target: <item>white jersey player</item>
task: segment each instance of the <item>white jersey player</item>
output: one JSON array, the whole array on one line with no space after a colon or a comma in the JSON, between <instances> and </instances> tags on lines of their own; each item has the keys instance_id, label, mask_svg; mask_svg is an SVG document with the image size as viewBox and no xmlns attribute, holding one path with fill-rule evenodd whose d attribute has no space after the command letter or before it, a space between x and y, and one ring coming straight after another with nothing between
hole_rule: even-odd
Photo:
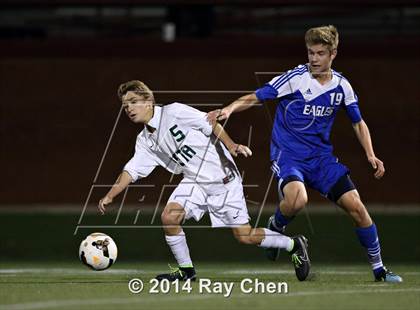
<instances>
[{"instance_id":1,"label":"white jersey player","mask_svg":"<svg viewBox=\"0 0 420 310\"><path fill-rule=\"evenodd\" d=\"M142 81L130 81L119 86L118 95L131 122L144 124L145 128L140 133L137 138L134 156L128 161L113 187L99 203L99 209L103 214L107 205L132 182L148 176L158 165L175 174L183 174L183 179L171 195L161 217L166 241L177 261L179 267L169 273L158 275L156 279L180 280L195 279L196 275L189 252L185 235L180 225L184 220L193 218L198 222L207 211L210 216L212 227L231 227L234 235L241 243L258 245L265 248L284 248L296 258L307 263L302 267L295 270L299 280L303 280L308 276L310 264L307 253L306 239L302 236L291 238L265 228L251 228L243 192L241 177L231 155L241 154L247 157L252 154L248 147L233 142L220 124L211 125L208 121L205 113L181 103L174 103L161 107L155 105L152 91Z\"/></svg>"}]
</instances>

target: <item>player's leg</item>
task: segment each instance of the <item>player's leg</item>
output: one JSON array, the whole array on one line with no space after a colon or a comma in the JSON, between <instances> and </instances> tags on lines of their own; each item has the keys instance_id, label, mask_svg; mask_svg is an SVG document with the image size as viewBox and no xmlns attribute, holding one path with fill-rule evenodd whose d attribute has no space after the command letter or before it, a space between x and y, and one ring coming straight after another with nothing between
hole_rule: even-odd
<instances>
[{"instance_id":1,"label":"player's leg","mask_svg":"<svg viewBox=\"0 0 420 310\"><path fill-rule=\"evenodd\" d=\"M292 238L270 230L265 228L252 228L250 224L243 224L236 227L232 227L232 231L234 236L238 242L242 244L257 245L267 248L277 248L286 249L289 253L293 248L294 243Z\"/></svg>"},{"instance_id":2,"label":"player's leg","mask_svg":"<svg viewBox=\"0 0 420 310\"><path fill-rule=\"evenodd\" d=\"M205 212L197 206L205 203L205 197L196 183L192 181L183 179L171 195L166 206L161 215L161 219L165 235L165 239L173 254L178 264L178 268L172 269L170 273L158 275L156 279L166 279L173 281L177 279L182 280L190 279L195 280L196 274L190 255L184 231L182 229L181 222L192 217L199 221Z\"/></svg>"},{"instance_id":3,"label":"player's leg","mask_svg":"<svg viewBox=\"0 0 420 310\"><path fill-rule=\"evenodd\" d=\"M284 181L280 184L279 189L280 203L274 215L270 218L268 227L272 230L280 232L284 232L285 228L294 218L297 213L304 208L308 200L307 193L304 184L299 177L295 176L290 176Z\"/></svg>"},{"instance_id":4,"label":"player's leg","mask_svg":"<svg viewBox=\"0 0 420 310\"><path fill-rule=\"evenodd\" d=\"M265 228L252 228L249 223L249 217L241 181L238 177L226 185L227 192L219 195L212 195L208 196L207 200L211 222L213 227L232 227L233 234L238 241L245 244L252 244L260 246L267 249L286 249L292 256L292 260L294 264L296 274L299 280L304 281L309 273L310 263L307 251L307 240L302 235L295 238L291 238Z\"/></svg>"},{"instance_id":5,"label":"player's leg","mask_svg":"<svg viewBox=\"0 0 420 310\"><path fill-rule=\"evenodd\" d=\"M283 156L277 161L273 161L271 169L272 169L274 175L278 181L278 193L280 202L273 216L271 216L268 222L267 228L282 233L284 233L286 227L294 218L299 211L304 208L308 200L307 194L304 183L304 172L306 167L305 163L297 162L293 159ZM271 255L267 252L268 259L275 259L276 255Z\"/></svg>"},{"instance_id":6,"label":"player's leg","mask_svg":"<svg viewBox=\"0 0 420 310\"><path fill-rule=\"evenodd\" d=\"M167 279L170 281L191 279L195 280L196 276L190 255L185 234L180 224L181 224L185 216L185 210L181 205L175 202L169 202L164 209L161 215L161 219L165 235L165 239L173 254L178 264L178 268L171 268L171 272L158 275L156 279L160 280Z\"/></svg>"},{"instance_id":7,"label":"player's leg","mask_svg":"<svg viewBox=\"0 0 420 310\"><path fill-rule=\"evenodd\" d=\"M185 211L183 207L179 204L175 202L169 202L166 206L162 213L161 218L162 223L165 234L165 239L171 250L177 262L179 267L184 268L188 267L192 267L192 261L190 257L188 246L186 240L185 234L180 224L183 220L185 216Z\"/></svg>"},{"instance_id":8,"label":"player's leg","mask_svg":"<svg viewBox=\"0 0 420 310\"><path fill-rule=\"evenodd\" d=\"M349 176L346 174L338 180L329 192L328 197L335 202L346 211L353 220L356 226L355 232L362 246L366 249L369 261L371 265L376 281L401 282L402 278L387 270L382 263L381 253L381 249L376 226L373 222L366 208L360 198L360 196Z\"/></svg>"},{"instance_id":9,"label":"player's leg","mask_svg":"<svg viewBox=\"0 0 420 310\"><path fill-rule=\"evenodd\" d=\"M293 169L296 175L287 175L285 176L277 175L279 182L278 188L280 201L279 205L274 214L268 220L267 228L280 233L284 233L286 227L294 218L297 213L306 205L308 199L302 176L298 176L299 172ZM265 248L265 254L268 259L273 261L277 260L280 254L280 249L276 248Z\"/></svg>"},{"instance_id":10,"label":"player's leg","mask_svg":"<svg viewBox=\"0 0 420 310\"><path fill-rule=\"evenodd\" d=\"M340 198L335 202L346 211L352 219L358 228L366 228L372 226L373 222L367 210L361 200L358 191L355 189L351 189L353 190L348 191L340 196ZM347 175L343 178L349 178Z\"/></svg>"},{"instance_id":11,"label":"player's leg","mask_svg":"<svg viewBox=\"0 0 420 310\"><path fill-rule=\"evenodd\" d=\"M306 238L302 236L298 236L291 238L274 231L264 228L252 228L248 223L232 228L233 233L235 237L240 243L245 244L257 245L264 248L284 249L292 255L292 260L294 264L297 278L301 281L305 280L309 274L310 266L310 262L307 250L307 242Z\"/></svg>"},{"instance_id":12,"label":"player's leg","mask_svg":"<svg viewBox=\"0 0 420 310\"><path fill-rule=\"evenodd\" d=\"M161 215L161 219L163 226L164 231L166 236L171 236L178 235L182 230L181 223L185 216L185 211L183 207L179 203L173 202L169 202L164 209Z\"/></svg>"}]
</instances>

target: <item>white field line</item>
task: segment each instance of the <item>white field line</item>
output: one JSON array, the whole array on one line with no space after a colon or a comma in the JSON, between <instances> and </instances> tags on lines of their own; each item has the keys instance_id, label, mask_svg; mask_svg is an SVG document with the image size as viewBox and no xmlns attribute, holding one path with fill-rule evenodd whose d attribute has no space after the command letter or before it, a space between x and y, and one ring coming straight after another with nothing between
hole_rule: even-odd
<instances>
[{"instance_id":1,"label":"white field line","mask_svg":"<svg viewBox=\"0 0 420 310\"><path fill-rule=\"evenodd\" d=\"M268 274L295 274L294 270L276 269L253 270L241 269L236 269L238 270L234 270L222 272L222 274L230 274L234 275L239 274L249 275ZM321 274L327 274L348 275L365 274L370 272L367 268L366 271L354 271L350 270L346 271L340 270L331 270L315 269L313 272ZM404 272L403 275L420 275L420 271L415 271L413 272Z\"/></svg>"},{"instance_id":2,"label":"white field line","mask_svg":"<svg viewBox=\"0 0 420 310\"><path fill-rule=\"evenodd\" d=\"M82 268L81 269L75 268L4 268L0 268L0 274L4 275L25 274L23 273L34 274L69 274L93 276L100 275L131 275L154 274L162 271L162 269L149 270L137 269L110 269L102 271L94 271ZM271 274L295 274L294 270L290 269L258 269L254 270L244 269L237 269L228 271L216 272L212 269L200 268L200 273L211 272L215 274L236 275L248 275ZM365 274L370 272L367 268L366 271L347 270L339 270L329 269L325 270L321 269L314 269L314 273L325 274L350 275ZM403 275L420 275L420 271L411 271L409 272L404 272Z\"/></svg>"},{"instance_id":3,"label":"white field line","mask_svg":"<svg viewBox=\"0 0 420 310\"><path fill-rule=\"evenodd\" d=\"M42 274L66 274L89 275L132 274L147 274L162 271L157 269L156 270L128 269L112 269L101 271L93 271L86 268L86 270L74 268L22 268L20 269L15 268L11 269L0 269L0 274L21 274L25 273ZM258 270L241 269L235 270L214 273L238 275L242 274L246 275L271 274L295 274L294 270L290 269L268 269ZM329 270L321 271L320 269L319 273L345 275L362 274L367 273L364 271L349 271ZM200 272L214 272L213 269L200 268ZM415 273L420 275L420 272Z\"/></svg>"},{"instance_id":4,"label":"white field line","mask_svg":"<svg viewBox=\"0 0 420 310\"><path fill-rule=\"evenodd\" d=\"M115 274L117 275L121 274L122 275L127 274L131 275L136 274L145 274L158 272L163 270L155 270L129 269L113 269L101 271L97 271L89 270L87 267L86 270L82 269L70 268L26 268L18 269L14 269L0 269L0 274L22 274L26 273L31 274L45 274L43 275L52 274L63 274L86 275L111 275Z\"/></svg>"},{"instance_id":5,"label":"white field line","mask_svg":"<svg viewBox=\"0 0 420 310\"><path fill-rule=\"evenodd\" d=\"M4 305L0 305L0 310L18 310L41 309L53 308L66 307L76 307L87 306L112 305L135 304L153 303L155 301L161 301L163 298L140 297L138 298L119 298L97 299L88 299L82 300L78 299L58 300L52 300L44 302L32 302L16 304ZM165 296L164 299L168 301L176 301L202 299L207 299L213 297L212 295L202 296L204 295L192 295L190 296Z\"/></svg>"},{"instance_id":6,"label":"white field line","mask_svg":"<svg viewBox=\"0 0 420 310\"><path fill-rule=\"evenodd\" d=\"M98 299L88 299L82 300L78 299L58 300L53 300L42 302L29 302L25 303L0 305L0 310L24 310L41 309L84 306L113 305L155 303L181 301L185 301L200 300L214 298L222 298L219 294L208 295L193 295L171 296L161 296L161 298L155 298L155 296L134 298L120 298ZM341 290L319 291L310 291L290 293L282 293L280 297L298 297L309 296L330 295L328 296L355 294L379 294L384 293L388 294L414 292L420 292L420 288L396 289L390 286L389 289L384 289L368 290L364 289L354 290ZM241 300L245 298L255 298L255 294L238 294L230 297L231 298L240 298ZM279 298L279 294L265 294L264 297L274 297Z\"/></svg>"}]
</instances>

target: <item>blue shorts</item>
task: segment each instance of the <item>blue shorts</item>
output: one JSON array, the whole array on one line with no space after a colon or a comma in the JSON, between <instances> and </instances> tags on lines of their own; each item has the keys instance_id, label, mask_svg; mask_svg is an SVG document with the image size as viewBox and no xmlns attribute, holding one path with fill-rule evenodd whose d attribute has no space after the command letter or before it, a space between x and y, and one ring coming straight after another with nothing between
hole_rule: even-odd
<instances>
[{"instance_id":1,"label":"blue shorts","mask_svg":"<svg viewBox=\"0 0 420 310\"><path fill-rule=\"evenodd\" d=\"M326 196L339 179L350 172L348 168L339 162L337 158L329 154L304 160L300 160L289 157L283 153L277 161L273 161L272 165L272 169L279 183L279 192L289 181L300 181L319 192L323 195Z\"/></svg>"}]
</instances>

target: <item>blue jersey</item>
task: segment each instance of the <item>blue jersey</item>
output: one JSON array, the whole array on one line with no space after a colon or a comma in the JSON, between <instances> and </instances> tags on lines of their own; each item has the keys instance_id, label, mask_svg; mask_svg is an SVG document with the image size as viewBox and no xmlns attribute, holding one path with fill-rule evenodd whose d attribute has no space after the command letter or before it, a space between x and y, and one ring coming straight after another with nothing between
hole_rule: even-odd
<instances>
[{"instance_id":1,"label":"blue jersey","mask_svg":"<svg viewBox=\"0 0 420 310\"><path fill-rule=\"evenodd\" d=\"M332 70L333 75L331 80L322 86L310 73L307 65L299 65L299 66L275 78L256 91L256 96L260 101L278 99L278 103L272 132L271 147L271 161L277 161L282 153L288 157L302 159L315 157L332 153L332 146L329 140L331 128L338 111L342 106L353 123L361 122L361 117L357 97L348 81L343 76Z\"/></svg>"}]
</instances>

